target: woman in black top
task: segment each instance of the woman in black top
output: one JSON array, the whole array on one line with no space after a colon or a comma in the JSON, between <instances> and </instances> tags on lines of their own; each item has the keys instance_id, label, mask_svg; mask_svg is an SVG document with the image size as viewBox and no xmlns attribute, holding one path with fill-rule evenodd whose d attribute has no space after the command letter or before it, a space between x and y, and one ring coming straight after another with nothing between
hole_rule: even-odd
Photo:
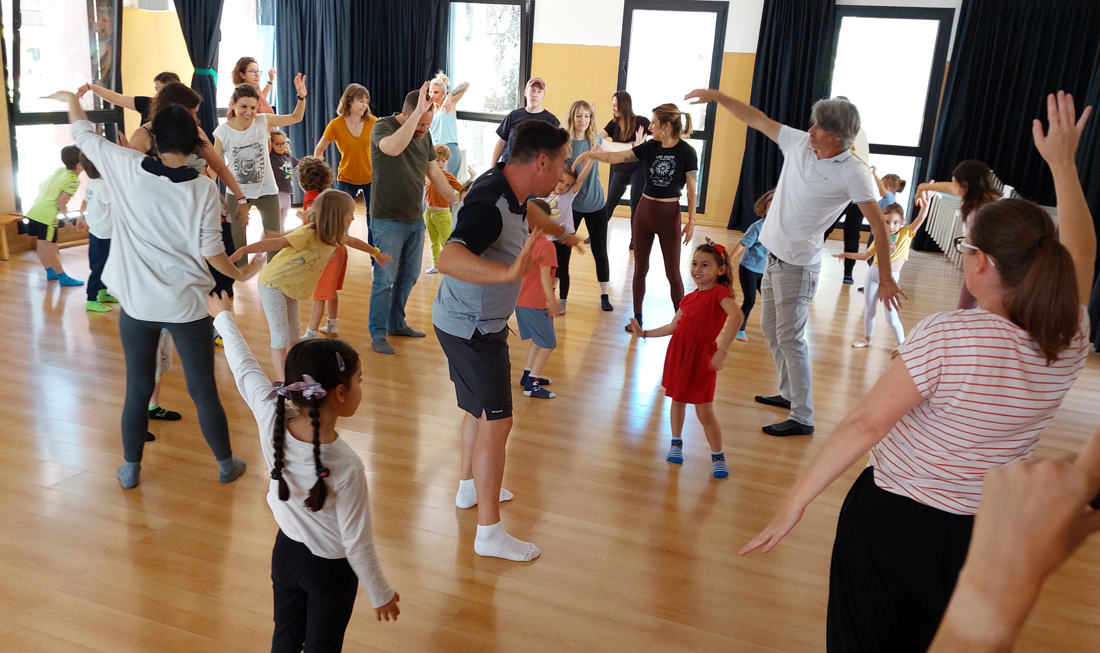
<instances>
[{"instance_id":1,"label":"woman in black top","mask_svg":"<svg viewBox=\"0 0 1100 653\"><path fill-rule=\"evenodd\" d=\"M691 115L681 113L675 104L667 103L654 108L650 129L653 139L624 151L585 152L574 162L574 169L581 168L589 158L612 164L639 162L646 178L631 233L635 250L635 267L633 281L633 297L635 318L641 325L645 283L654 236L659 239L674 308L678 309L684 294L684 288L679 268L681 234L685 245L691 241L695 225L697 153L684 139L691 135ZM687 186L688 220L681 233L680 193Z\"/></svg>"},{"instance_id":2,"label":"woman in black top","mask_svg":"<svg viewBox=\"0 0 1100 653\"><path fill-rule=\"evenodd\" d=\"M129 96L118 93L96 84L88 83L78 89L77 94L78 99L90 91L109 103L136 111L141 115L140 123L144 124L150 121L150 112L153 98L145 96ZM181 81L176 73L166 71L154 76L154 91L159 94L163 87L169 83Z\"/></svg>"},{"instance_id":3,"label":"woman in black top","mask_svg":"<svg viewBox=\"0 0 1100 653\"><path fill-rule=\"evenodd\" d=\"M613 118L600 132L601 138L617 143L624 143L633 146L641 144L649 130L650 122L648 118L634 115L630 93L623 91L618 91L613 95L611 103ZM605 212L610 218L622 198L628 185L630 186L630 217L632 226L636 211L642 195L645 179L644 172L639 162L613 164L611 168ZM629 249L634 250L632 241Z\"/></svg>"}]
</instances>

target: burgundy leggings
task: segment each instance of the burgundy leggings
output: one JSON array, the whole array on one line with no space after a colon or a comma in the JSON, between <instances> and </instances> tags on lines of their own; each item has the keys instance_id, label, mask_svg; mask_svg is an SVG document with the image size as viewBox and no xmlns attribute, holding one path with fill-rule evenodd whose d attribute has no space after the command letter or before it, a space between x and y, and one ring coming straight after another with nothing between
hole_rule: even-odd
<instances>
[{"instance_id":1,"label":"burgundy leggings","mask_svg":"<svg viewBox=\"0 0 1100 653\"><path fill-rule=\"evenodd\" d=\"M678 309L684 294L684 288L679 268L681 244L681 211L679 202L658 202L643 196L636 210L632 235L634 247L635 266L633 280L633 304L635 314L641 315L654 237L659 240L674 309Z\"/></svg>"}]
</instances>

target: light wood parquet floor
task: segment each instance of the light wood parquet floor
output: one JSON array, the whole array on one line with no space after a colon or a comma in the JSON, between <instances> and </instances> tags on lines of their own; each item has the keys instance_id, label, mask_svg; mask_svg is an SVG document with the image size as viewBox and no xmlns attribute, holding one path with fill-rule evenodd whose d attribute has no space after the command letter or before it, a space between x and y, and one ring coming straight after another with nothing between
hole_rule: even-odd
<instances>
[{"instance_id":1,"label":"light wood parquet floor","mask_svg":"<svg viewBox=\"0 0 1100 653\"><path fill-rule=\"evenodd\" d=\"M568 315L557 323L559 343L547 370L558 398L546 402L524 398L518 391L505 485L517 495L501 512L510 533L539 544L544 555L531 565L479 558L471 550L477 514L453 507L459 472L459 421L446 361L430 330L430 302L441 277L422 275L409 301L409 322L430 333L425 340L396 339L397 356L373 355L366 330L370 275L367 257L354 252L341 300L340 334L364 354L364 404L339 430L367 464L376 541L388 578L402 596L400 621L378 624L363 595L347 633L346 651L475 651L486 653L585 651L822 651L829 559L839 505L863 463L857 464L810 507L798 528L773 553L739 558L735 551L762 528L836 423L865 395L888 363L892 337L880 319L880 339L867 351L848 347L861 333L863 296L841 282L841 263L827 257L809 322L818 428L815 438L770 439L758 430L782 414L753 403L752 396L775 390L775 370L754 314L747 344L735 343L719 378L716 408L723 425L731 478L712 480L703 431L689 413L684 466L666 464L668 406L659 385L667 340L635 341L622 330L630 313L628 222L614 219L610 237L614 313L601 313L591 256L574 256ZM152 424L158 440L147 446L140 488L123 492L114 477L122 456L118 428L125 374L115 314L85 313L83 290L48 285L32 251L0 265L0 354L0 651L260 651L269 649L271 628L270 552L277 528L264 499L268 483L254 422L220 353L217 376L237 453L251 465L242 480L221 486L178 368L166 376L161 404L184 413L182 422ZM1100 540L1093 540L1050 580L1021 638L1020 651L1100 650ZM1100 362L1094 355L1038 447L1040 456L1073 453L1099 421ZM900 315L908 328L928 313L953 308L962 274L939 256L915 252L901 276L910 298ZM258 358L267 366L267 330L253 283L238 285L237 317ZM665 284L655 259L645 309L647 325L659 326L673 316ZM86 249L63 250L65 267L80 279L87 275ZM703 226L697 233L731 245L740 234ZM521 370L527 347L512 337L512 366ZM366 236L359 219L352 233Z\"/></svg>"}]
</instances>

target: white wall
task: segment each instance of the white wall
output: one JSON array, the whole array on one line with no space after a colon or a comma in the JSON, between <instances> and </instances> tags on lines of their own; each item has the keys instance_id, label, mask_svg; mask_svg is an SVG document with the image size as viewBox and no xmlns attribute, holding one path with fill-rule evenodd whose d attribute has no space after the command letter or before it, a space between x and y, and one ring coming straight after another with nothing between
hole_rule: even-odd
<instances>
[{"instance_id":1,"label":"white wall","mask_svg":"<svg viewBox=\"0 0 1100 653\"><path fill-rule=\"evenodd\" d=\"M538 43L569 44L617 47L621 45L623 17L625 0L537 0L534 29L534 41ZM764 0L729 0L729 7L724 52L755 53L763 10ZM955 9L955 22L952 27L952 45L962 0L837 0L838 5L947 8Z\"/></svg>"}]
</instances>

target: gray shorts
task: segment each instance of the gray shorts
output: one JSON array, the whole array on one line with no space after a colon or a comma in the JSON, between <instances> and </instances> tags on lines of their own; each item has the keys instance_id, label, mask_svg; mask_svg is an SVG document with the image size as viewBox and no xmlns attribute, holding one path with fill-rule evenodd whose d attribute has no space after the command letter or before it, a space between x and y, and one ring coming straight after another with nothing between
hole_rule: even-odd
<instances>
[{"instance_id":1,"label":"gray shorts","mask_svg":"<svg viewBox=\"0 0 1100 653\"><path fill-rule=\"evenodd\" d=\"M521 340L531 340L537 346L544 349L556 349L556 338L553 320L546 309L537 309L517 306L515 310Z\"/></svg>"}]
</instances>

